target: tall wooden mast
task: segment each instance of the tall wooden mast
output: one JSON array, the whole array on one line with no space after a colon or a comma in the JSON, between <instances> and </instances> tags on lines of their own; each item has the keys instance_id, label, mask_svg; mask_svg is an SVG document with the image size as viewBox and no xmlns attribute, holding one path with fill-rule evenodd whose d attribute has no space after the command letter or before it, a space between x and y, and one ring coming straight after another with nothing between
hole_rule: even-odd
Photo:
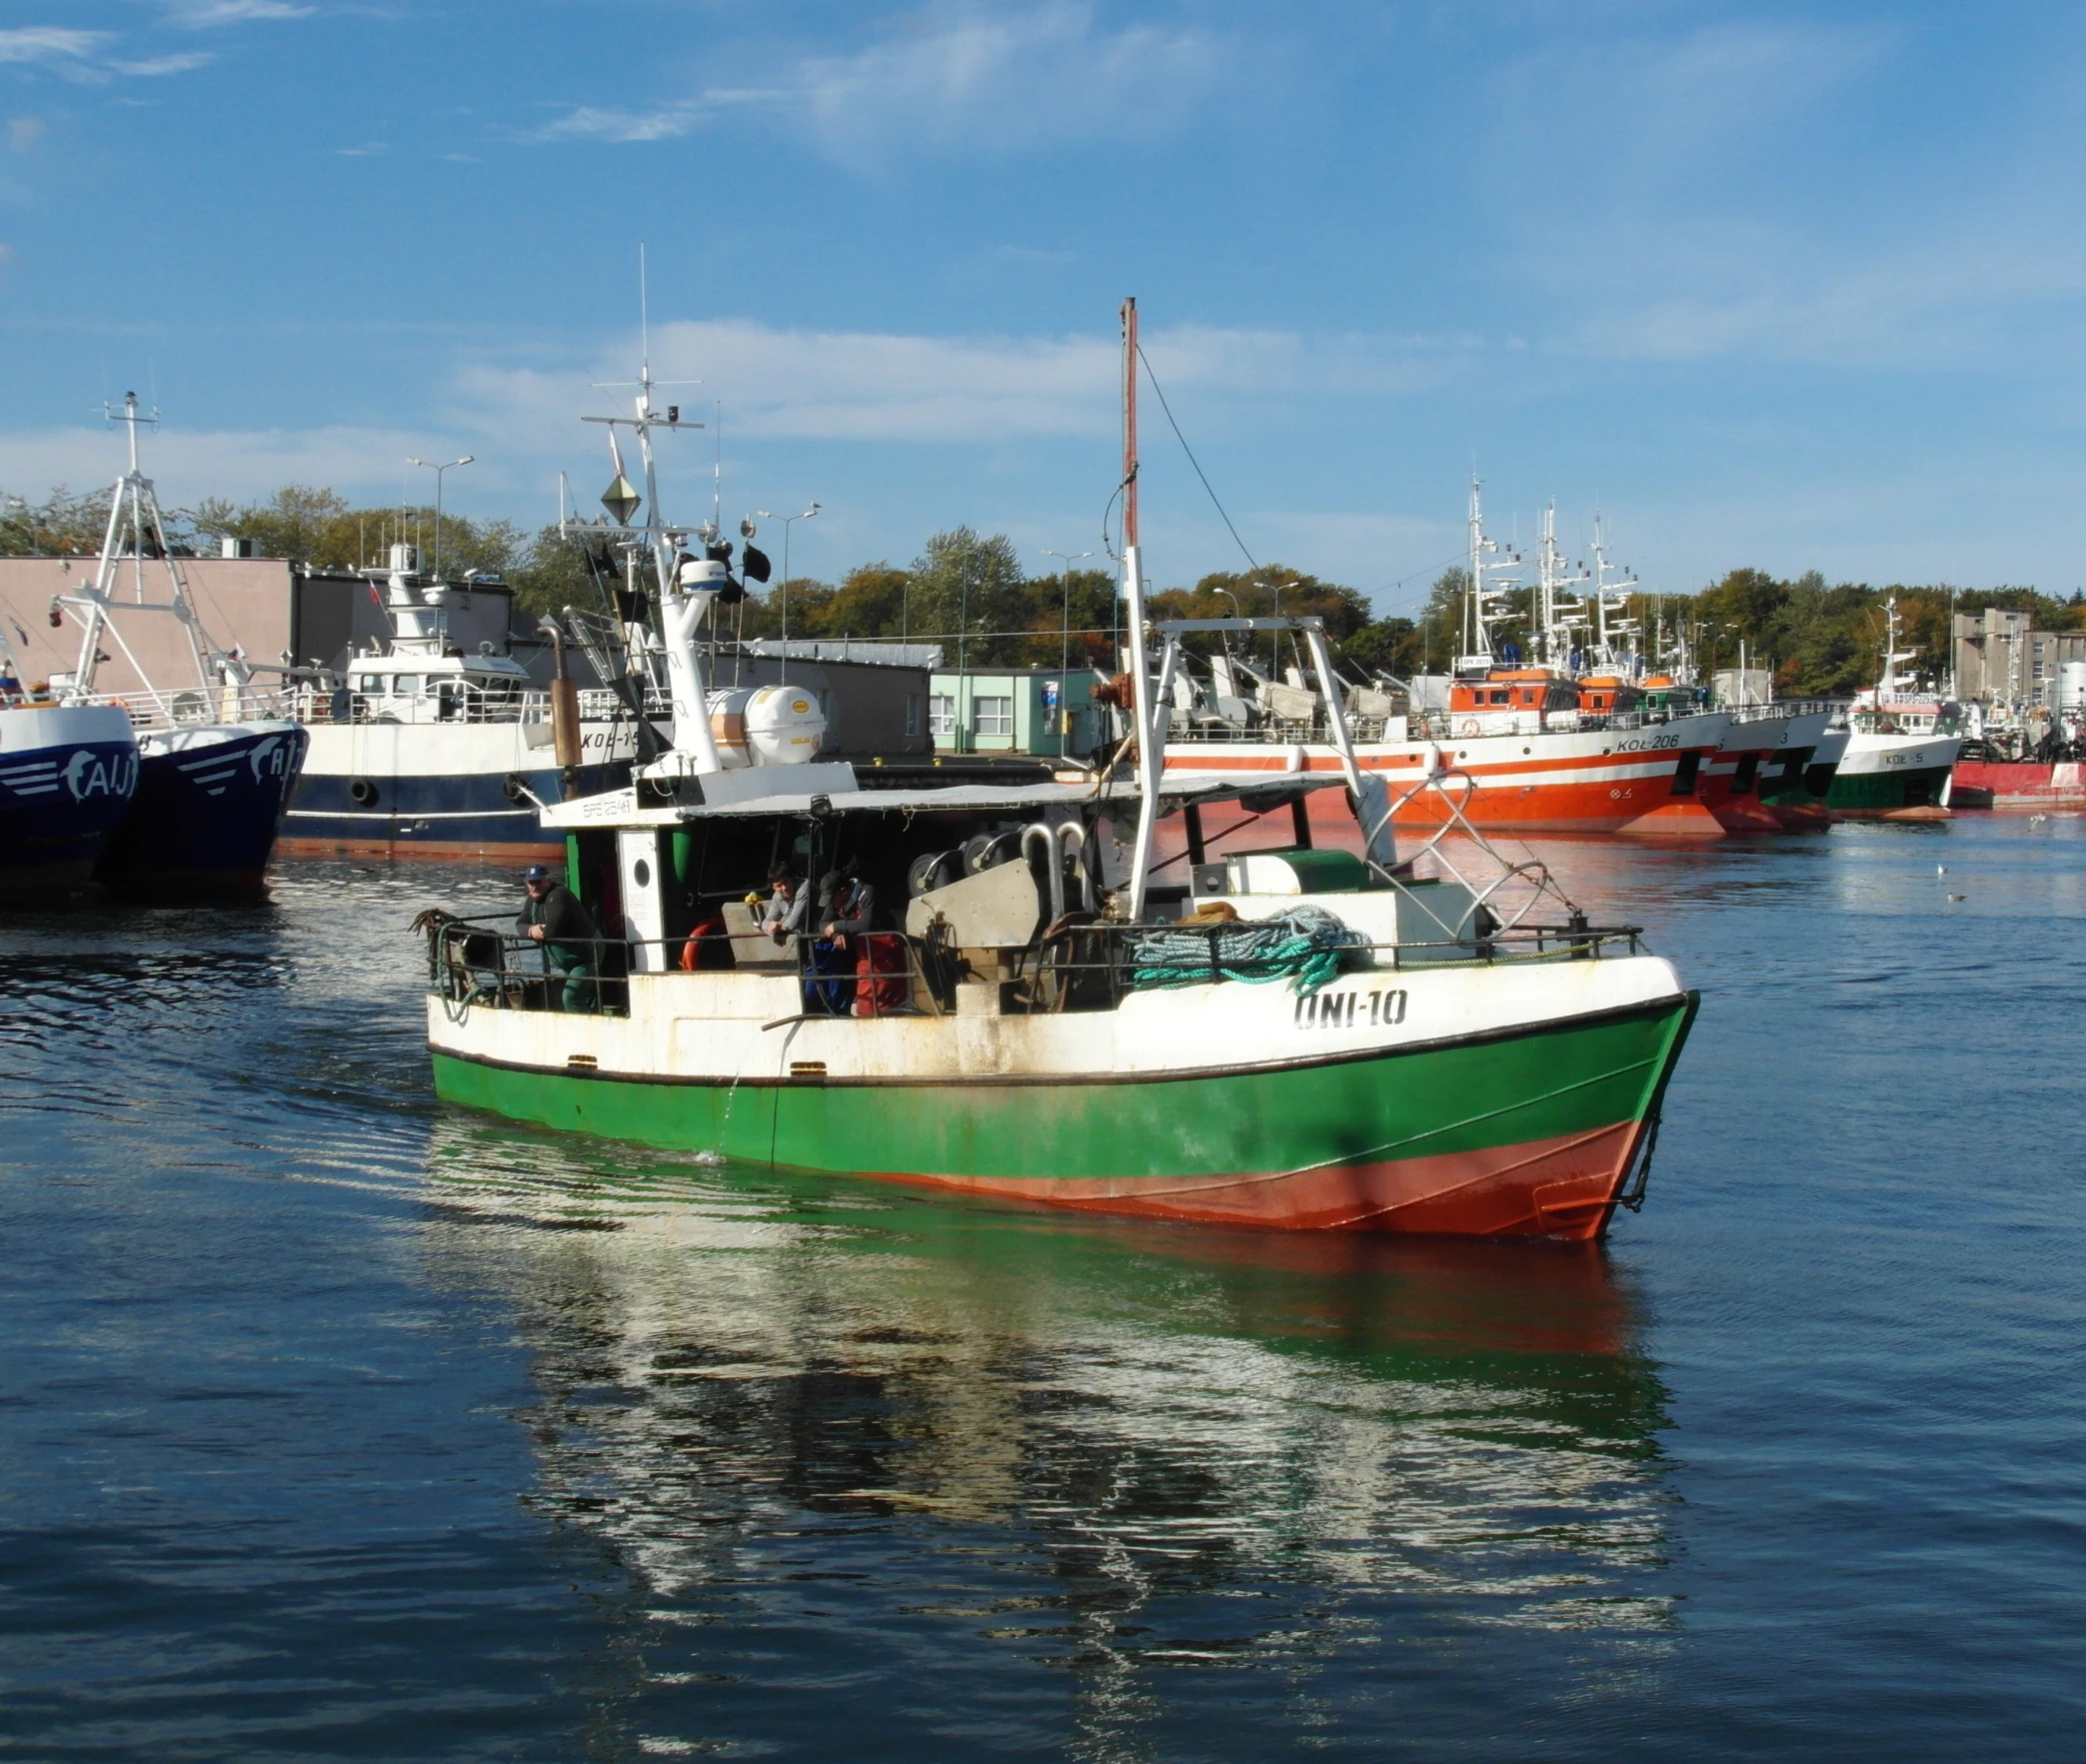
<instances>
[{"instance_id":1,"label":"tall wooden mast","mask_svg":"<svg viewBox=\"0 0 2086 1764\"><path fill-rule=\"evenodd\" d=\"M1138 535L1136 407L1138 357L1136 301L1126 297L1120 311L1123 343L1122 360L1123 492L1124 501L1122 570L1127 636L1125 663L1132 682L1132 714L1136 730L1136 764L1141 800L1138 835L1132 864L1128 913L1133 920L1142 917L1159 805L1158 792L1165 730L1159 723L1146 666L1146 617Z\"/></svg>"}]
</instances>

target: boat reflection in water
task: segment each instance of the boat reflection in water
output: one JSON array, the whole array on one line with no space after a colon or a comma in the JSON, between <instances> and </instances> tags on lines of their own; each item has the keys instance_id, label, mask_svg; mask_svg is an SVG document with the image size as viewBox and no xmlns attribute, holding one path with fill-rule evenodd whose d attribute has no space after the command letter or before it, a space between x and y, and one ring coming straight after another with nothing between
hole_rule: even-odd
<instances>
[{"instance_id":1,"label":"boat reflection in water","mask_svg":"<svg viewBox=\"0 0 2086 1764\"><path fill-rule=\"evenodd\" d=\"M778 1698L817 1693L828 1721L852 1706L888 1741L913 1720L927 1738L985 1699L1000 1727L1045 1742L1216 1718L1168 1667L1285 1673L1289 1689L1258 1679L1240 1721L1294 1719L1292 1696L1335 1695L1346 1709L1450 1694L1436 1642L1460 1649L1455 1696L1541 1680L1540 1697L1626 1701L1671 1647L1659 1377L1636 1349L1628 1289L1595 1245L1512 1245L1220 1230L1048 1215L733 1169L451 1118L438 1122L428 1184L436 1278L512 1302L539 1396L522 1418L538 1452L544 1513L593 1537L631 1581L623 1709L649 1737L709 1745L778 1733Z\"/></svg>"}]
</instances>

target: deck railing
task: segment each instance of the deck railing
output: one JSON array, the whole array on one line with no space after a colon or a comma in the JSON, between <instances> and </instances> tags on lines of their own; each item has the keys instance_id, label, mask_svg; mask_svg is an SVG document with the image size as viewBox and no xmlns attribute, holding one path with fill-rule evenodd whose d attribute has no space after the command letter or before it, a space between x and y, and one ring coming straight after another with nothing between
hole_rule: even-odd
<instances>
[{"instance_id":1,"label":"deck railing","mask_svg":"<svg viewBox=\"0 0 2086 1764\"><path fill-rule=\"evenodd\" d=\"M307 724L400 725L457 724L548 725L552 719L550 693L531 689L503 692L459 685L449 693L404 695L368 694L342 687L329 690L302 686L286 697L291 709L286 713ZM592 688L578 693L582 723L631 722L631 709L614 691ZM646 716L670 718L672 708L657 702L659 694L647 693Z\"/></svg>"},{"instance_id":2,"label":"deck railing","mask_svg":"<svg viewBox=\"0 0 2086 1764\"><path fill-rule=\"evenodd\" d=\"M507 915L466 918L430 913L417 922L428 932L429 986L451 1006L561 1011L569 995L585 1011L626 1014L631 976L740 971L793 978L803 1009L780 1019L965 1014L960 987L989 1004L984 1014L1030 1014L1114 1008L1130 991L1205 983L1265 983L1238 978L1238 954L1224 945L1247 921L1114 923L1070 913L1023 949L990 952L986 967L932 935L874 931L836 940L797 934L774 945L774 960L741 964L734 949L748 934L699 930L682 937L559 939L558 949L585 951L585 966L562 969L546 956L545 942L497 926ZM1630 925L1598 926L1577 919L1561 924L1517 924L1454 940L1349 943L1339 948L1340 974L1321 989L1329 991L1413 967L1588 959L1641 952L1642 928ZM1183 932L1200 933L1201 949L1183 949ZM1148 947L1153 933L1167 933L1163 955Z\"/></svg>"}]
</instances>

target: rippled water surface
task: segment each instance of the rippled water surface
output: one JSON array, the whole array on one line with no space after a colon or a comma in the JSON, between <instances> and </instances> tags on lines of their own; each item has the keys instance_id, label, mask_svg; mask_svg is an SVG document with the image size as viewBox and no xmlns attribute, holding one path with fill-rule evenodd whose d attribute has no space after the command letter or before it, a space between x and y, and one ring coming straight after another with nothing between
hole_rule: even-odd
<instances>
[{"instance_id":1,"label":"rippled water surface","mask_svg":"<svg viewBox=\"0 0 2086 1764\"><path fill-rule=\"evenodd\" d=\"M2079 1364L2086 1218L2079 1091L2086 822L1966 819L1944 829L1863 829L1707 851L1551 843L1541 853L1590 901L1643 921L1707 999L1671 1097L1649 1204L1600 1250L1320 1240L1060 1218L559 1138L444 1109L429 1094L409 918L421 904L501 905L512 883L488 872L290 867L264 909L18 913L0 933L0 1755L40 1758L641 1757L1258 1759L1316 1752L1411 1759L2074 1758L2086 1742L2086 1440Z\"/></svg>"}]
</instances>

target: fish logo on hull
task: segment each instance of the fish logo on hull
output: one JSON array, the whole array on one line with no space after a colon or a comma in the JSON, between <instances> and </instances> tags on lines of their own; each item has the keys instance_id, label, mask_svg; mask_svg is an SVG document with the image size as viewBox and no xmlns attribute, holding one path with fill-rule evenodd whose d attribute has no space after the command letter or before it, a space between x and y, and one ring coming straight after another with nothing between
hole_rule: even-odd
<instances>
[{"instance_id":1,"label":"fish logo on hull","mask_svg":"<svg viewBox=\"0 0 2086 1764\"><path fill-rule=\"evenodd\" d=\"M64 782L75 802L84 802L97 797L129 797L135 790L138 762L135 752L100 755L85 749L74 752L64 771Z\"/></svg>"},{"instance_id":2,"label":"fish logo on hull","mask_svg":"<svg viewBox=\"0 0 2086 1764\"><path fill-rule=\"evenodd\" d=\"M268 778L286 781L290 774L293 750L292 742L286 737L272 736L258 743L249 751L248 760L256 784Z\"/></svg>"}]
</instances>

